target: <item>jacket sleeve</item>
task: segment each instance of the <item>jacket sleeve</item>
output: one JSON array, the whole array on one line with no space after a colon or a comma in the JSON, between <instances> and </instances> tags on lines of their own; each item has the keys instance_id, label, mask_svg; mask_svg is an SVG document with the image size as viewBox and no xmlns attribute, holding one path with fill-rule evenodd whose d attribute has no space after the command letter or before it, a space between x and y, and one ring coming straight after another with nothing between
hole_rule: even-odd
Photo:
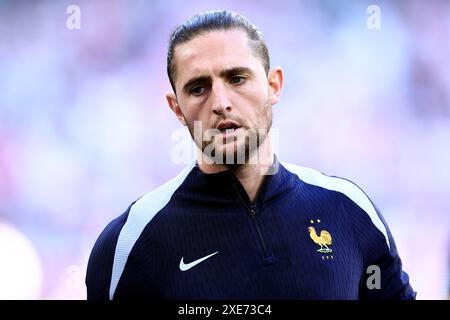
<instances>
[{"instance_id":1,"label":"jacket sleeve","mask_svg":"<svg viewBox=\"0 0 450 320\"><path fill-rule=\"evenodd\" d=\"M361 277L359 299L380 299L384 300L391 299L404 300L415 299L416 295L409 282L409 277L407 273L402 270L402 263L396 247L395 242L387 224L379 211L366 195L368 201L364 209L348 198L344 199L344 206L350 217L355 235L356 239L358 239L364 263L364 271Z\"/></svg>"}]
</instances>

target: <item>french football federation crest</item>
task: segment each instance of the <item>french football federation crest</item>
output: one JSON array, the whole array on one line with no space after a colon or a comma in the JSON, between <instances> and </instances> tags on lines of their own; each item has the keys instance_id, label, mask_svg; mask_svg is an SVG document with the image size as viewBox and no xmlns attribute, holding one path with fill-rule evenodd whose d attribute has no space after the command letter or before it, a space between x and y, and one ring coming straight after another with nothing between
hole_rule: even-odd
<instances>
[{"instance_id":1,"label":"french football federation crest","mask_svg":"<svg viewBox=\"0 0 450 320\"><path fill-rule=\"evenodd\" d=\"M320 249L317 250L317 252L324 253L329 253L333 251L328 246L332 246L332 239L331 235L328 231L324 230L321 231L319 236L318 236L314 227L309 225L308 230L308 231L313 242L320 246Z\"/></svg>"}]
</instances>

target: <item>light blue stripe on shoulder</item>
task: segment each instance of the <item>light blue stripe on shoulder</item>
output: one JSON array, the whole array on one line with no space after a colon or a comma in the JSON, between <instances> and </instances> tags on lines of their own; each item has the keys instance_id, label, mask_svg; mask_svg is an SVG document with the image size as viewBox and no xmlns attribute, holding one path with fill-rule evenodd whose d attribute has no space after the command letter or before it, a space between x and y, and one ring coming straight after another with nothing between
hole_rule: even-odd
<instances>
[{"instance_id":1,"label":"light blue stripe on shoulder","mask_svg":"<svg viewBox=\"0 0 450 320\"><path fill-rule=\"evenodd\" d=\"M127 220L122 229L119 235L116 247L113 264L109 295L110 299L112 300L129 255L134 245L140 236L145 227L153 218L169 201L174 192L178 189L197 162L193 160L189 165L185 167L179 175L152 191L140 198L131 208Z\"/></svg>"},{"instance_id":2,"label":"light blue stripe on shoulder","mask_svg":"<svg viewBox=\"0 0 450 320\"><path fill-rule=\"evenodd\" d=\"M390 248L386 227L385 226L377 213L375 208L365 193L355 184L347 180L341 178L328 176L316 170L309 168L281 162L287 170L297 175L300 179L306 183L342 193L352 200L356 204L369 216L372 222L385 237L387 245Z\"/></svg>"}]
</instances>

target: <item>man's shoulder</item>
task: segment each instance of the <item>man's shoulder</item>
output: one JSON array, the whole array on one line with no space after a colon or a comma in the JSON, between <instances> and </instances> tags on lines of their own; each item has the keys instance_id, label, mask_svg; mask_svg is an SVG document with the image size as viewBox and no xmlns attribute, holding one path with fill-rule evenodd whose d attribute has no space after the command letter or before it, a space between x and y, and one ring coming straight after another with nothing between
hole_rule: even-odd
<instances>
[{"instance_id":1,"label":"man's shoulder","mask_svg":"<svg viewBox=\"0 0 450 320\"><path fill-rule=\"evenodd\" d=\"M381 214L367 194L357 184L352 181L342 177L328 175L314 169L290 164L283 163L283 166L289 171L296 175L307 187L302 189L320 188L324 193L331 192L336 193L339 197L335 197L343 207L347 213L350 220L359 225L363 228L372 227L381 232L388 243L388 233L385 223Z\"/></svg>"},{"instance_id":2,"label":"man's shoulder","mask_svg":"<svg viewBox=\"0 0 450 320\"><path fill-rule=\"evenodd\" d=\"M286 163L281 163L288 171L297 176L302 186L302 190L308 190L317 194L334 194L339 203L345 202L347 205L357 207L363 210L368 215L373 217L377 216L377 209L364 191L357 184L350 180L345 178L333 175L328 175L312 168Z\"/></svg>"},{"instance_id":3,"label":"man's shoulder","mask_svg":"<svg viewBox=\"0 0 450 320\"><path fill-rule=\"evenodd\" d=\"M98 238L95 246L101 246L107 243L114 242L114 249L116 243L122 241L130 241L134 243L145 227L154 217L158 213L168 204L172 196L181 185L193 167L193 164L189 164L175 177L149 192L140 197L129 205L125 212L110 222L104 229Z\"/></svg>"},{"instance_id":4,"label":"man's shoulder","mask_svg":"<svg viewBox=\"0 0 450 320\"><path fill-rule=\"evenodd\" d=\"M339 176L332 175L328 175L318 170L303 166L282 162L284 168L296 176L306 186L305 188L311 187L320 188L329 192L337 192L346 196L356 203L364 202L368 197L364 192L357 184L350 180Z\"/></svg>"},{"instance_id":5,"label":"man's shoulder","mask_svg":"<svg viewBox=\"0 0 450 320\"><path fill-rule=\"evenodd\" d=\"M151 221L155 216L158 213L168 204L176 192L183 184L195 165L195 162L192 162L186 166L178 175L154 189L141 197L133 203L130 209L128 220L132 221L134 226L139 225L139 234L147 223Z\"/></svg>"},{"instance_id":6,"label":"man's shoulder","mask_svg":"<svg viewBox=\"0 0 450 320\"><path fill-rule=\"evenodd\" d=\"M127 209L127 210L117 217L110 221L102 231L98 237L94 245L94 250L98 249L101 251L105 251L105 247L110 246L114 249L117 238L126 222L131 208L135 202L133 202Z\"/></svg>"}]
</instances>

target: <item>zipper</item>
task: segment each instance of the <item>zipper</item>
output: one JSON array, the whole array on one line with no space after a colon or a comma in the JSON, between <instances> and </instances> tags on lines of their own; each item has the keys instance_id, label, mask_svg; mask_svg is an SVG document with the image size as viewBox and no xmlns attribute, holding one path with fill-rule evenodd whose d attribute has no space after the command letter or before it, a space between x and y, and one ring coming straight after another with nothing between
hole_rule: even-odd
<instances>
[{"instance_id":1,"label":"zipper","mask_svg":"<svg viewBox=\"0 0 450 320\"><path fill-rule=\"evenodd\" d=\"M249 212L254 222L261 244L264 253L264 257L266 257L268 252L264 239L262 235L261 229L257 220L256 215L256 206L253 204L251 204L248 208Z\"/></svg>"},{"instance_id":2,"label":"zipper","mask_svg":"<svg viewBox=\"0 0 450 320\"><path fill-rule=\"evenodd\" d=\"M252 219L256 229L260 243L261 246L263 250L263 262L265 265L269 265L275 262L275 258L273 254L267 247L264 240L261 229L256 216L256 203L257 202L248 204L242 197L242 196L237 187L233 184L234 187L242 203L243 203Z\"/></svg>"}]
</instances>

